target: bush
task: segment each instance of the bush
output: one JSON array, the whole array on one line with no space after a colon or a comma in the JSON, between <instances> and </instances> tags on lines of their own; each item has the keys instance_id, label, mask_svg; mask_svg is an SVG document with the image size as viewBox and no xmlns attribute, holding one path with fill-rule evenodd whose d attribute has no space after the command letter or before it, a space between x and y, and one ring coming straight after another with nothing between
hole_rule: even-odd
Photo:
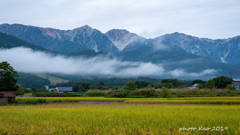
<instances>
[{"instance_id":1,"label":"bush","mask_svg":"<svg viewBox=\"0 0 240 135\"><path fill-rule=\"evenodd\" d=\"M171 88L175 88L174 87L173 83L165 83L163 86L163 87L171 89Z\"/></svg>"},{"instance_id":2,"label":"bush","mask_svg":"<svg viewBox=\"0 0 240 135\"><path fill-rule=\"evenodd\" d=\"M8 97L8 103L11 104L18 103L14 100L12 99L14 98Z\"/></svg>"},{"instance_id":3,"label":"bush","mask_svg":"<svg viewBox=\"0 0 240 135\"><path fill-rule=\"evenodd\" d=\"M203 85L200 83L199 82L196 86L196 88L201 89L203 89Z\"/></svg>"},{"instance_id":4,"label":"bush","mask_svg":"<svg viewBox=\"0 0 240 135\"><path fill-rule=\"evenodd\" d=\"M116 87L112 87L112 90L119 90L121 88L118 86L114 86Z\"/></svg>"},{"instance_id":5,"label":"bush","mask_svg":"<svg viewBox=\"0 0 240 135\"><path fill-rule=\"evenodd\" d=\"M125 90L114 90L116 91L111 91L107 93L107 96L113 97L124 98L128 96L129 91Z\"/></svg>"},{"instance_id":6,"label":"bush","mask_svg":"<svg viewBox=\"0 0 240 135\"><path fill-rule=\"evenodd\" d=\"M155 89L156 87L157 89L162 87L162 84L159 82L158 81L155 85Z\"/></svg>"},{"instance_id":7,"label":"bush","mask_svg":"<svg viewBox=\"0 0 240 135\"><path fill-rule=\"evenodd\" d=\"M134 84L136 83L134 81L130 81L128 82L127 83L125 89L126 90L137 90L138 86Z\"/></svg>"},{"instance_id":8,"label":"bush","mask_svg":"<svg viewBox=\"0 0 240 135\"><path fill-rule=\"evenodd\" d=\"M113 93L112 97L124 98L128 96L128 93L126 92L119 92L114 94Z\"/></svg>"},{"instance_id":9,"label":"bush","mask_svg":"<svg viewBox=\"0 0 240 135\"><path fill-rule=\"evenodd\" d=\"M37 102L38 103L42 104L47 103L47 100L45 99L38 99Z\"/></svg>"},{"instance_id":10,"label":"bush","mask_svg":"<svg viewBox=\"0 0 240 135\"><path fill-rule=\"evenodd\" d=\"M29 105L27 104L33 104L33 105L37 104L37 100L26 100L22 103Z\"/></svg>"},{"instance_id":11,"label":"bush","mask_svg":"<svg viewBox=\"0 0 240 135\"><path fill-rule=\"evenodd\" d=\"M129 96L141 96L150 97L158 95L157 94L155 90L151 89L149 90L141 90L133 91L129 93Z\"/></svg>"},{"instance_id":12,"label":"bush","mask_svg":"<svg viewBox=\"0 0 240 135\"><path fill-rule=\"evenodd\" d=\"M77 97L82 96L77 93L53 93L49 92L47 93L33 93L33 96L38 97Z\"/></svg>"},{"instance_id":13,"label":"bush","mask_svg":"<svg viewBox=\"0 0 240 135\"><path fill-rule=\"evenodd\" d=\"M147 84L147 89L151 89L152 91L153 88L151 84L149 84L148 86Z\"/></svg>"},{"instance_id":14,"label":"bush","mask_svg":"<svg viewBox=\"0 0 240 135\"><path fill-rule=\"evenodd\" d=\"M182 85L177 87L180 89L183 89L187 87L184 85Z\"/></svg>"},{"instance_id":15,"label":"bush","mask_svg":"<svg viewBox=\"0 0 240 135\"><path fill-rule=\"evenodd\" d=\"M16 95L24 95L25 91L23 87L18 87L20 88L16 91Z\"/></svg>"},{"instance_id":16,"label":"bush","mask_svg":"<svg viewBox=\"0 0 240 135\"><path fill-rule=\"evenodd\" d=\"M109 87L107 86L101 85L100 89L103 90L109 90Z\"/></svg>"},{"instance_id":17,"label":"bush","mask_svg":"<svg viewBox=\"0 0 240 135\"><path fill-rule=\"evenodd\" d=\"M169 93L169 89L165 88L167 87L162 87L162 92L163 98L166 98L167 97Z\"/></svg>"},{"instance_id":18,"label":"bush","mask_svg":"<svg viewBox=\"0 0 240 135\"><path fill-rule=\"evenodd\" d=\"M233 86L229 84L225 87L225 89L234 90L234 86Z\"/></svg>"},{"instance_id":19,"label":"bush","mask_svg":"<svg viewBox=\"0 0 240 135\"><path fill-rule=\"evenodd\" d=\"M91 91L92 92L88 92L84 93L86 94L86 96L92 97L105 96L106 96L106 93L105 92Z\"/></svg>"}]
</instances>

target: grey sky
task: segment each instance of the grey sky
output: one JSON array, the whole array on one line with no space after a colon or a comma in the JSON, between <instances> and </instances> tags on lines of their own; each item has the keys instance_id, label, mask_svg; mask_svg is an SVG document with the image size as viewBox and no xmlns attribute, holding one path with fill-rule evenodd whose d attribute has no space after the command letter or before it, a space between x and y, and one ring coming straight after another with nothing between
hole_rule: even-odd
<instances>
[{"instance_id":1,"label":"grey sky","mask_svg":"<svg viewBox=\"0 0 240 135\"><path fill-rule=\"evenodd\" d=\"M39 1L31 0L0 0L0 24L5 23L13 24L14 23L44 27L50 27L64 30L77 28L87 24L88 25L99 30L104 33L112 29L126 29L141 36L148 38L153 38L168 33L179 32L195 36L209 38L213 39L234 37L235 36L240 35L240 1L238 0L37 0Z\"/></svg>"}]
</instances>

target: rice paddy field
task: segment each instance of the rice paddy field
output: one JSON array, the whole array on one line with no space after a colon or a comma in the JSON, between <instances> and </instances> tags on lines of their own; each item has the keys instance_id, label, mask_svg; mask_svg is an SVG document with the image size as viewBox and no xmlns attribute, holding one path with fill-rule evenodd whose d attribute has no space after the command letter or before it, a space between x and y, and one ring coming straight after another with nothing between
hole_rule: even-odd
<instances>
[{"instance_id":1,"label":"rice paddy field","mask_svg":"<svg viewBox=\"0 0 240 135\"><path fill-rule=\"evenodd\" d=\"M114 135L119 134L123 135L134 134L157 134L155 135L167 134L240 134L240 105L230 104L231 103L239 100L239 97L231 97L211 98L182 98L166 99L162 98L142 99L134 99L128 98L122 103L88 103L68 102L44 104L42 105L10 105L0 106L0 134L104 134ZM99 97L95 98L89 97L60 97L51 97L46 98L48 101L61 100L69 101L67 100L78 101L84 100L95 101L110 100L114 101L119 100L124 100L121 98L107 98ZM190 101L195 102L202 102L204 103L193 104L189 103ZM27 100L30 98L17 98L17 100ZM213 101L219 102L214 104L206 104L206 102L215 102ZM221 103L227 101L230 105Z\"/></svg>"}]
</instances>

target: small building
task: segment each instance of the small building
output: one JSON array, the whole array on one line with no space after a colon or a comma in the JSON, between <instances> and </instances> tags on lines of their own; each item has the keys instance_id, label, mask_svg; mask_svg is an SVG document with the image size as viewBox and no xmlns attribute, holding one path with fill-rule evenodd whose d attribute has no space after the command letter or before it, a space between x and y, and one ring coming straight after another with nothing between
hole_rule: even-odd
<instances>
[{"instance_id":1,"label":"small building","mask_svg":"<svg viewBox=\"0 0 240 135\"><path fill-rule=\"evenodd\" d=\"M49 90L49 86L47 85L44 86L46 90Z\"/></svg>"},{"instance_id":2,"label":"small building","mask_svg":"<svg viewBox=\"0 0 240 135\"><path fill-rule=\"evenodd\" d=\"M16 92L18 89L19 88L0 88L0 104L3 103L8 103L9 99L10 100L14 101L15 100Z\"/></svg>"},{"instance_id":3,"label":"small building","mask_svg":"<svg viewBox=\"0 0 240 135\"><path fill-rule=\"evenodd\" d=\"M190 89L192 89L196 88L197 84L192 85L194 86L187 87Z\"/></svg>"},{"instance_id":4,"label":"small building","mask_svg":"<svg viewBox=\"0 0 240 135\"><path fill-rule=\"evenodd\" d=\"M240 84L240 80L236 80L234 79L232 83L232 85L236 88L234 89L239 90Z\"/></svg>"},{"instance_id":5,"label":"small building","mask_svg":"<svg viewBox=\"0 0 240 135\"><path fill-rule=\"evenodd\" d=\"M61 93L64 92L73 92L72 87L56 87L57 91Z\"/></svg>"}]
</instances>

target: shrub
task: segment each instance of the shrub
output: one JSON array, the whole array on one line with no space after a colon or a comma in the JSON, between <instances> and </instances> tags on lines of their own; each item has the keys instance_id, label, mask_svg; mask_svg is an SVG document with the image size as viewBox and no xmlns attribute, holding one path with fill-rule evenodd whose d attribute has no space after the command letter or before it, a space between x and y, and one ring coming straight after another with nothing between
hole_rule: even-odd
<instances>
[{"instance_id":1,"label":"shrub","mask_svg":"<svg viewBox=\"0 0 240 135\"><path fill-rule=\"evenodd\" d=\"M178 86L179 89L183 89L187 87L184 85L181 86Z\"/></svg>"},{"instance_id":2,"label":"shrub","mask_svg":"<svg viewBox=\"0 0 240 135\"><path fill-rule=\"evenodd\" d=\"M23 87L18 87L20 88L16 91L16 95L24 95L25 92Z\"/></svg>"},{"instance_id":3,"label":"shrub","mask_svg":"<svg viewBox=\"0 0 240 135\"><path fill-rule=\"evenodd\" d=\"M225 89L234 90L234 86L233 86L229 84L225 87Z\"/></svg>"},{"instance_id":4,"label":"shrub","mask_svg":"<svg viewBox=\"0 0 240 135\"><path fill-rule=\"evenodd\" d=\"M171 89L169 88L174 88L174 87L173 83L166 83L162 86L164 87L167 88Z\"/></svg>"},{"instance_id":5,"label":"shrub","mask_svg":"<svg viewBox=\"0 0 240 135\"><path fill-rule=\"evenodd\" d=\"M111 89L113 90L119 90L121 88L118 86L116 86Z\"/></svg>"},{"instance_id":6,"label":"shrub","mask_svg":"<svg viewBox=\"0 0 240 135\"><path fill-rule=\"evenodd\" d=\"M143 96L147 97L156 96L157 94L155 90L151 89L152 90L141 90L133 91L129 93L129 96Z\"/></svg>"},{"instance_id":7,"label":"shrub","mask_svg":"<svg viewBox=\"0 0 240 135\"><path fill-rule=\"evenodd\" d=\"M113 97L124 98L128 96L129 92L130 91L124 90L114 90L116 91L111 91L107 93L107 96Z\"/></svg>"},{"instance_id":8,"label":"shrub","mask_svg":"<svg viewBox=\"0 0 240 135\"><path fill-rule=\"evenodd\" d=\"M155 85L155 88L161 88L162 86L163 85L159 82L158 81Z\"/></svg>"},{"instance_id":9,"label":"shrub","mask_svg":"<svg viewBox=\"0 0 240 135\"><path fill-rule=\"evenodd\" d=\"M53 93L49 92L47 93L33 93L33 96L38 97L77 97L82 96L76 93Z\"/></svg>"},{"instance_id":10,"label":"shrub","mask_svg":"<svg viewBox=\"0 0 240 135\"><path fill-rule=\"evenodd\" d=\"M162 92L163 98L166 98L167 97L169 93L169 89L165 88L167 87L162 87Z\"/></svg>"},{"instance_id":11,"label":"shrub","mask_svg":"<svg viewBox=\"0 0 240 135\"><path fill-rule=\"evenodd\" d=\"M198 83L196 87L196 88L201 89L203 88L203 85L200 83Z\"/></svg>"},{"instance_id":12,"label":"shrub","mask_svg":"<svg viewBox=\"0 0 240 135\"><path fill-rule=\"evenodd\" d=\"M22 103L29 104L33 104L33 105L37 104L37 100L26 100Z\"/></svg>"},{"instance_id":13,"label":"shrub","mask_svg":"<svg viewBox=\"0 0 240 135\"><path fill-rule=\"evenodd\" d=\"M92 92L88 92L84 93L87 95L85 96L93 97L102 96L106 96L106 93L105 92L91 91Z\"/></svg>"},{"instance_id":14,"label":"shrub","mask_svg":"<svg viewBox=\"0 0 240 135\"><path fill-rule=\"evenodd\" d=\"M45 99L38 99L37 102L38 103L42 104L47 103L47 100Z\"/></svg>"},{"instance_id":15,"label":"shrub","mask_svg":"<svg viewBox=\"0 0 240 135\"><path fill-rule=\"evenodd\" d=\"M12 104L17 103L15 100L12 99L14 98L8 97L8 103Z\"/></svg>"},{"instance_id":16,"label":"shrub","mask_svg":"<svg viewBox=\"0 0 240 135\"><path fill-rule=\"evenodd\" d=\"M100 89L103 90L109 90L109 87L107 86L101 85Z\"/></svg>"},{"instance_id":17,"label":"shrub","mask_svg":"<svg viewBox=\"0 0 240 135\"><path fill-rule=\"evenodd\" d=\"M153 89L152 85L150 83L148 86L147 84L147 89Z\"/></svg>"}]
</instances>

